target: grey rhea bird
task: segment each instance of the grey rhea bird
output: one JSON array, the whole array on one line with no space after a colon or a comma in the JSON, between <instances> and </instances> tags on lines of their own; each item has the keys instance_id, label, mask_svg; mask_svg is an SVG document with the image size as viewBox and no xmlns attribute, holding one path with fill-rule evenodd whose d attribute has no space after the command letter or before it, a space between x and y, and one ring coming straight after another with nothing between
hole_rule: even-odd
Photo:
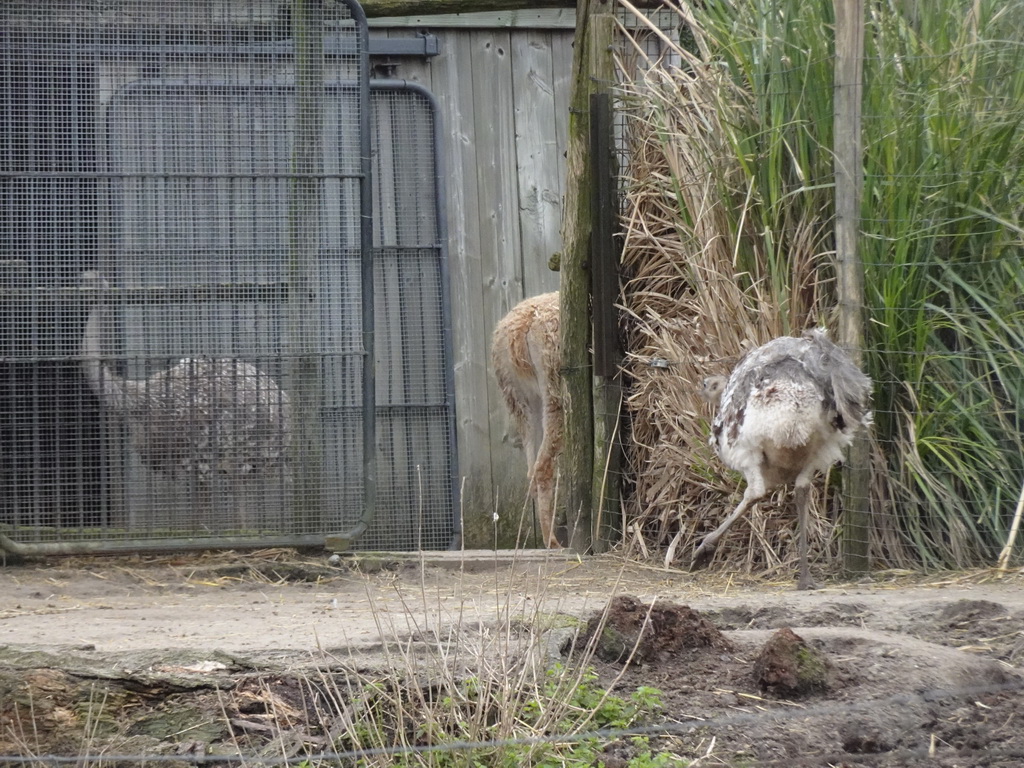
<instances>
[{"instance_id":1,"label":"grey rhea bird","mask_svg":"<svg viewBox=\"0 0 1024 768\"><path fill-rule=\"evenodd\" d=\"M694 552L693 565L698 565L711 556L719 539L737 519L771 490L793 483L799 524L799 590L812 586L807 563L807 535L810 486L817 471L825 471L841 459L858 430L871 426L871 381L842 349L829 340L824 330L816 329L804 333L802 337L779 337L747 353L728 377L716 376L705 379L700 392L706 400L719 406L713 421L710 443L725 464L743 474L748 485L739 504L718 528L706 536Z\"/></svg>"},{"instance_id":2,"label":"grey rhea bird","mask_svg":"<svg viewBox=\"0 0 1024 768\"><path fill-rule=\"evenodd\" d=\"M291 439L291 407L289 397L270 376L249 363L233 358L187 358L144 379L124 378L102 360L102 334L106 306L98 297L90 308L81 345L82 369L92 391L108 411L127 420L133 446L146 466L175 479L195 479L207 496L215 474L224 475L231 484L250 476L267 475L285 468ZM110 287L105 278L95 270L81 274L81 288L101 293ZM241 514L243 527L247 524L244 509Z\"/></svg>"}]
</instances>

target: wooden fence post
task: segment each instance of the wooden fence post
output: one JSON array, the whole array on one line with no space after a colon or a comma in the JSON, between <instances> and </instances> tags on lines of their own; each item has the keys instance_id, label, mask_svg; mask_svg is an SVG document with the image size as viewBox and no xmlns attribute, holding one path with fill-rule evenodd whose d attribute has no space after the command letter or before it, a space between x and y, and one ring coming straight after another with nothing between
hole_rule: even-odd
<instances>
[{"instance_id":1,"label":"wooden fence post","mask_svg":"<svg viewBox=\"0 0 1024 768\"><path fill-rule=\"evenodd\" d=\"M571 90L567 155L567 184L562 226L563 245L560 272L560 301L563 389L565 417L565 442L560 464L561 484L570 534L570 546L578 552L590 551L593 543L592 516L594 462L593 381L590 353L591 328L589 305L590 284L589 261L594 210L591 192L592 174L590 159L590 96L599 90L608 88L614 75L611 47L614 20L608 12L612 8L608 0L580 0L577 5L577 18Z\"/></svg>"},{"instance_id":2,"label":"wooden fence post","mask_svg":"<svg viewBox=\"0 0 1024 768\"><path fill-rule=\"evenodd\" d=\"M865 21L863 0L834 0L835 16L834 134L836 275L839 312L838 343L847 350L857 363L861 365L864 340L864 288L863 265L859 257L858 242L863 181L862 177L863 153L861 134L861 115ZM843 511L841 544L844 570L851 575L868 573L869 566L870 487L871 483L870 442L867 435L861 434L855 439L843 468Z\"/></svg>"}]
</instances>

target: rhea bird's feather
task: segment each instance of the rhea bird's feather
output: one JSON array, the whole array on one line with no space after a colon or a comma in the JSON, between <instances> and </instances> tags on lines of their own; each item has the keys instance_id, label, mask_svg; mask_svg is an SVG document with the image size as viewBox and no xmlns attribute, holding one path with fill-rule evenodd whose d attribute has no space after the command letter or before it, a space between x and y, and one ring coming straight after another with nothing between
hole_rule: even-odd
<instances>
[{"instance_id":1,"label":"rhea bird's feather","mask_svg":"<svg viewBox=\"0 0 1024 768\"><path fill-rule=\"evenodd\" d=\"M779 454L781 462L782 477L775 485L794 481L801 471L813 472L826 469L840 459L858 429L870 424L870 379L821 330L813 330L800 337L779 337L751 351L737 364L722 392L720 406L713 422L711 443L724 462L733 469L743 471L764 463L765 452ZM799 457L786 453L801 448Z\"/></svg>"},{"instance_id":2,"label":"rhea bird's feather","mask_svg":"<svg viewBox=\"0 0 1024 768\"><path fill-rule=\"evenodd\" d=\"M132 429L133 444L148 467L174 475L181 472L197 474L201 479L218 472L238 477L269 471L285 463L291 440L291 406L289 397L271 376L248 362L232 358L188 358L143 380L123 377L103 361L101 339L104 305L99 299L91 307L81 345L83 372L95 396L111 411L127 419ZM88 271L81 276L81 286L98 291L107 290L108 284L99 273Z\"/></svg>"}]
</instances>

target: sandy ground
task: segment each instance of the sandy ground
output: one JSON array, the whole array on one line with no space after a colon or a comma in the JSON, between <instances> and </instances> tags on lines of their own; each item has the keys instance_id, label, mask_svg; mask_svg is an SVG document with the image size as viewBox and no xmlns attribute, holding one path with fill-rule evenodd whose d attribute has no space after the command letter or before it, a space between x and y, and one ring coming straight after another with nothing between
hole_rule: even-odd
<instances>
[{"instance_id":1,"label":"sandy ground","mask_svg":"<svg viewBox=\"0 0 1024 768\"><path fill-rule=\"evenodd\" d=\"M567 662L563 643L615 594L691 606L725 634L729 649L687 648L630 666L592 659L601 682L624 696L644 685L661 690L665 721L683 729L656 741L658 750L707 765L868 766L879 768L1020 768L1024 760L1024 575L982 572L926 576L883 573L861 583L833 583L813 592L796 592L792 582L774 584L720 574L694 574L631 563L609 556L579 560L562 553L489 554L427 562L372 558L331 567L324 556L269 549L263 552L122 558L58 559L0 566L0 754L79 754L86 749L141 754L312 754L330 744L331 723L348 715L308 707L325 679L342 688L354 679L401 681L395 685L432 687L437 668L454 666L457 679L538 662L540 679L554 661ZM790 627L828 661L829 687L804 701L784 701L758 687L756 661L775 631ZM609 740L599 764L609 768L626 766L638 747L630 739ZM100 744L89 734L98 695L112 724L108 743Z\"/></svg>"},{"instance_id":2,"label":"sandy ground","mask_svg":"<svg viewBox=\"0 0 1024 768\"><path fill-rule=\"evenodd\" d=\"M909 578L884 574L867 583L831 585L811 592L796 592L790 584L770 585L751 580L650 568L607 557L581 561L555 554L535 562L510 562L506 552L490 560L475 553L469 565L370 564L370 574L350 567L332 568L321 557L296 557L276 550L242 555L227 553L193 556L47 560L0 569L0 644L86 647L107 653L159 648L216 649L232 653L303 652L324 648L377 646L383 638L463 622L491 622L508 616L529 618L538 611L583 617L603 606L611 594L632 594L644 600L667 599L713 613L735 608L769 609L798 616L836 606L853 607L862 617L861 626L884 631L904 631L925 615L962 600L983 600L1004 605L1010 613L1024 612L1024 579L1017 572L1001 579L985 574Z\"/></svg>"}]
</instances>

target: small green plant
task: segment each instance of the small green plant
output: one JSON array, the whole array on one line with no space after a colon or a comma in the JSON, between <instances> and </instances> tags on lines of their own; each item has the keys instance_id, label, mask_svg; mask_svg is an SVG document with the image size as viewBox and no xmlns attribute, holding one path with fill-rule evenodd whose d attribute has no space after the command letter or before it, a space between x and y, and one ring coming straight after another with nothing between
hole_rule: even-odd
<instances>
[{"instance_id":1,"label":"small green plant","mask_svg":"<svg viewBox=\"0 0 1024 768\"><path fill-rule=\"evenodd\" d=\"M665 752L653 753L649 737L634 737L631 741L636 753L628 762L629 768L675 768L686 765L690 761L684 761L678 756Z\"/></svg>"},{"instance_id":2,"label":"small green plant","mask_svg":"<svg viewBox=\"0 0 1024 768\"><path fill-rule=\"evenodd\" d=\"M520 768L525 765L543 768L562 766L583 768L595 764L605 745L597 738L578 739L579 734L602 729L626 728L651 721L662 711L660 690L643 685L623 697L604 688L592 668L574 669L557 663L529 690L514 690L493 680L472 675L440 690L430 686L425 690L369 683L360 690L358 704L361 715L338 741L337 748L352 750L379 748L453 746L452 750L416 751L361 758L354 763L361 768L382 765L445 768ZM625 764L634 768L657 768L679 764L678 759L654 754L647 739L632 739L629 743L635 755ZM458 748L460 742L493 742L493 745Z\"/></svg>"}]
</instances>

